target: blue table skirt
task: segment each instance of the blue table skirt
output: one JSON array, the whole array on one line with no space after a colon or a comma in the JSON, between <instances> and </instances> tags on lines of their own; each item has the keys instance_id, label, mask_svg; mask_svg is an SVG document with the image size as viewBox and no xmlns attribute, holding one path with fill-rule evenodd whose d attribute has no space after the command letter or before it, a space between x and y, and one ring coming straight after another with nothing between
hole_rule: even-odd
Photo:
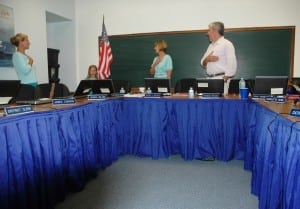
<instances>
[{"instance_id":1,"label":"blue table skirt","mask_svg":"<svg viewBox=\"0 0 300 209\"><path fill-rule=\"evenodd\" d=\"M121 146L122 153L127 154L143 156L149 156L155 159L160 158L165 158L173 154L181 154L184 159L189 160L213 156L220 160L243 159L246 143L249 102L245 102L240 100L231 101L219 100L185 100L155 99L132 99L125 102L121 103L122 113L119 138L118 142Z\"/></svg>"},{"instance_id":2,"label":"blue table skirt","mask_svg":"<svg viewBox=\"0 0 300 209\"><path fill-rule=\"evenodd\" d=\"M252 185L251 183L252 192L259 197L259 209L293 209L300 208L300 128L299 123L294 123L256 103L250 106L249 117L249 131L247 139L247 146L245 158L245 169L252 170Z\"/></svg>"},{"instance_id":3,"label":"blue table skirt","mask_svg":"<svg viewBox=\"0 0 300 209\"><path fill-rule=\"evenodd\" d=\"M212 99L203 100L175 99L133 99L116 99L94 102L61 110L30 114L0 119L0 202L1 208L52 208L55 203L63 199L68 191L77 191L83 188L87 180L95 176L99 169L108 167L121 155L137 155L142 157L165 158L174 154L180 154L184 159L189 160L213 156L220 160L245 159L245 168L253 172L252 183L252 192L258 196L260 201L260 208L296 208L300 203L299 191L300 187L298 179L299 173L299 125L291 122L274 113L254 102L246 100L234 100Z\"/></svg>"}]
</instances>

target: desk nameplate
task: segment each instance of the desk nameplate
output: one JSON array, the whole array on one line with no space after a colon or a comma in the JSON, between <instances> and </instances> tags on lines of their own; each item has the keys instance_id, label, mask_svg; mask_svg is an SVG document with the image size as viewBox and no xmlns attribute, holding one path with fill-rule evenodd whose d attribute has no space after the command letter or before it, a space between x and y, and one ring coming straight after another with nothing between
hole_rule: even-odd
<instances>
[{"instance_id":1,"label":"desk nameplate","mask_svg":"<svg viewBox=\"0 0 300 209\"><path fill-rule=\"evenodd\" d=\"M146 93L144 97L147 98L159 98L163 95L160 93Z\"/></svg>"},{"instance_id":2,"label":"desk nameplate","mask_svg":"<svg viewBox=\"0 0 300 209\"><path fill-rule=\"evenodd\" d=\"M93 95L88 95L87 99L88 97L88 100L100 100L107 99L107 94L95 94Z\"/></svg>"},{"instance_id":3,"label":"desk nameplate","mask_svg":"<svg viewBox=\"0 0 300 209\"><path fill-rule=\"evenodd\" d=\"M71 105L76 104L76 102L75 98L70 98L66 99L53 99L52 101L52 105Z\"/></svg>"},{"instance_id":4,"label":"desk nameplate","mask_svg":"<svg viewBox=\"0 0 300 209\"><path fill-rule=\"evenodd\" d=\"M4 110L5 115L8 116L23 114L33 112L33 109L31 105L24 105L20 106L10 107L5 107Z\"/></svg>"},{"instance_id":5,"label":"desk nameplate","mask_svg":"<svg viewBox=\"0 0 300 209\"><path fill-rule=\"evenodd\" d=\"M291 109L290 114L292 116L296 117L300 117L300 109Z\"/></svg>"}]
</instances>

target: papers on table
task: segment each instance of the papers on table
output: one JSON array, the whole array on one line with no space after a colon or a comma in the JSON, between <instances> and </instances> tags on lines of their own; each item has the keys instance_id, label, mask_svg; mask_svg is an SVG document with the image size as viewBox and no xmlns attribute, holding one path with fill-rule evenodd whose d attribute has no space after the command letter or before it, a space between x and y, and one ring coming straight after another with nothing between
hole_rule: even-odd
<instances>
[{"instance_id":1,"label":"papers on table","mask_svg":"<svg viewBox=\"0 0 300 209\"><path fill-rule=\"evenodd\" d=\"M0 105L3 104L8 104L9 102L12 98L13 97L0 97Z\"/></svg>"},{"instance_id":2,"label":"papers on table","mask_svg":"<svg viewBox=\"0 0 300 209\"><path fill-rule=\"evenodd\" d=\"M133 97L137 98L135 97L141 98L145 96L144 94L125 94L124 97L132 97L135 98Z\"/></svg>"}]
</instances>

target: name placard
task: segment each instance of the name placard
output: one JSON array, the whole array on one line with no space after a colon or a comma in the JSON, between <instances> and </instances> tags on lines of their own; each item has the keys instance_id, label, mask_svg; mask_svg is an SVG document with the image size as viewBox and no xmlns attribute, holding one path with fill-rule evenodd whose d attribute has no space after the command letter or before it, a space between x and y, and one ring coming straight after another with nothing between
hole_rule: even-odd
<instances>
[{"instance_id":1,"label":"name placard","mask_svg":"<svg viewBox=\"0 0 300 209\"><path fill-rule=\"evenodd\" d=\"M300 109L291 109L290 114L291 116L300 117Z\"/></svg>"},{"instance_id":2,"label":"name placard","mask_svg":"<svg viewBox=\"0 0 300 209\"><path fill-rule=\"evenodd\" d=\"M4 110L6 116L9 116L21 114L32 112L33 112L33 109L31 105L23 105L21 106L9 107L5 107Z\"/></svg>"},{"instance_id":3,"label":"name placard","mask_svg":"<svg viewBox=\"0 0 300 209\"><path fill-rule=\"evenodd\" d=\"M161 97L161 93L146 93L145 96L147 98L153 98L153 97L157 98Z\"/></svg>"},{"instance_id":4,"label":"name placard","mask_svg":"<svg viewBox=\"0 0 300 209\"><path fill-rule=\"evenodd\" d=\"M253 97L251 98L256 99L263 99L272 95L253 95Z\"/></svg>"},{"instance_id":5,"label":"name placard","mask_svg":"<svg viewBox=\"0 0 300 209\"><path fill-rule=\"evenodd\" d=\"M274 102L281 103L285 103L286 99L285 96L267 96L264 98L266 102Z\"/></svg>"},{"instance_id":6,"label":"name placard","mask_svg":"<svg viewBox=\"0 0 300 209\"><path fill-rule=\"evenodd\" d=\"M202 93L202 97L217 97L215 98L220 97L223 95L220 93Z\"/></svg>"},{"instance_id":7,"label":"name placard","mask_svg":"<svg viewBox=\"0 0 300 209\"><path fill-rule=\"evenodd\" d=\"M264 98L266 102L272 102L276 101L276 97L271 96L267 96Z\"/></svg>"},{"instance_id":8,"label":"name placard","mask_svg":"<svg viewBox=\"0 0 300 209\"><path fill-rule=\"evenodd\" d=\"M75 98L70 98L66 99L53 99L52 101L52 105L69 105L76 104L76 102Z\"/></svg>"},{"instance_id":9,"label":"name placard","mask_svg":"<svg viewBox=\"0 0 300 209\"><path fill-rule=\"evenodd\" d=\"M126 94L124 93L114 93L112 94L111 95L111 96L116 97L122 97Z\"/></svg>"},{"instance_id":10,"label":"name placard","mask_svg":"<svg viewBox=\"0 0 300 209\"><path fill-rule=\"evenodd\" d=\"M93 95L88 95L87 99L88 97L88 100L102 100L107 98L107 94L95 94Z\"/></svg>"},{"instance_id":11,"label":"name placard","mask_svg":"<svg viewBox=\"0 0 300 209\"><path fill-rule=\"evenodd\" d=\"M285 97L279 96L277 97L276 98L276 102L279 103L285 103L286 99Z\"/></svg>"}]
</instances>

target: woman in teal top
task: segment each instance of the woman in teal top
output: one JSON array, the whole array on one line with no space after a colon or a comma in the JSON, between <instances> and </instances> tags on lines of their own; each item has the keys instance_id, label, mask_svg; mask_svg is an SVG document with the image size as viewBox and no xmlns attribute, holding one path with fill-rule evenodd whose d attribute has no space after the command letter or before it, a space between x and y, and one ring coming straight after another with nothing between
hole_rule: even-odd
<instances>
[{"instance_id":1,"label":"woman in teal top","mask_svg":"<svg viewBox=\"0 0 300 209\"><path fill-rule=\"evenodd\" d=\"M30 85L36 87L37 85L37 80L33 66L33 59L24 52L30 47L30 42L27 35L20 33L18 33L10 39L11 43L17 47L17 51L13 54L12 61L18 77L22 84L25 84Z\"/></svg>"},{"instance_id":2,"label":"woman in teal top","mask_svg":"<svg viewBox=\"0 0 300 209\"><path fill-rule=\"evenodd\" d=\"M172 74L173 66L172 60L170 55L166 54L167 46L167 45L166 41L162 40L159 40L154 43L155 46L154 49L158 56L154 58L150 71L151 76L152 75L154 75L155 78L168 78L170 79Z\"/></svg>"}]
</instances>

